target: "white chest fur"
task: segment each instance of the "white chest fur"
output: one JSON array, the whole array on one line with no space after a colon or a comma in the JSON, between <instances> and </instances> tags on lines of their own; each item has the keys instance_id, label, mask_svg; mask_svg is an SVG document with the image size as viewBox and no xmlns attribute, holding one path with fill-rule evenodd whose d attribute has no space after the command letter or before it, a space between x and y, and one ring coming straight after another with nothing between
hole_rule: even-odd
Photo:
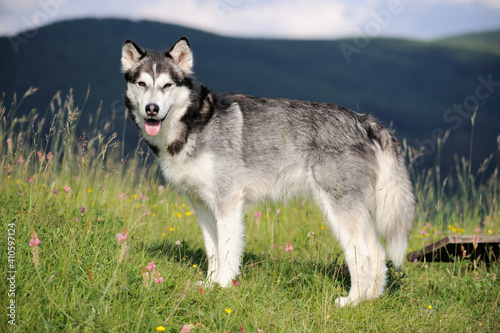
<instances>
[{"instance_id":1,"label":"white chest fur","mask_svg":"<svg viewBox=\"0 0 500 333\"><path fill-rule=\"evenodd\" d=\"M189 141L186 147L178 154L173 156L166 152L159 157L160 166L164 176L173 184L192 195L200 196L210 200L213 192L209 190L214 188L213 168L214 164L214 156L208 152L204 152L193 156L188 154L190 149Z\"/></svg>"}]
</instances>

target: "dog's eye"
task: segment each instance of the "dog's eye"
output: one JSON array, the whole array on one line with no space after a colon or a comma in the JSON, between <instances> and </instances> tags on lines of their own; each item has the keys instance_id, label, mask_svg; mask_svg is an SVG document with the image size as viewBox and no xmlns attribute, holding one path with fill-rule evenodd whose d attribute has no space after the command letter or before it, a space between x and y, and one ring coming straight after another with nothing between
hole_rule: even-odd
<instances>
[{"instance_id":1,"label":"dog's eye","mask_svg":"<svg viewBox=\"0 0 500 333\"><path fill-rule=\"evenodd\" d=\"M164 85L163 88L164 89L171 87L173 85L170 83L168 83Z\"/></svg>"},{"instance_id":2,"label":"dog's eye","mask_svg":"<svg viewBox=\"0 0 500 333\"><path fill-rule=\"evenodd\" d=\"M136 83L138 84L138 85L142 87L146 87L146 86L145 82L140 81Z\"/></svg>"}]
</instances>

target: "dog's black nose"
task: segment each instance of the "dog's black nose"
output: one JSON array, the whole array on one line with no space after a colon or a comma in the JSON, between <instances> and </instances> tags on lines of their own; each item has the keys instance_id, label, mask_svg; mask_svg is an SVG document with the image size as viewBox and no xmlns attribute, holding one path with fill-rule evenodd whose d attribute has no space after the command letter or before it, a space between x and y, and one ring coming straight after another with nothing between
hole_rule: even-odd
<instances>
[{"instance_id":1,"label":"dog's black nose","mask_svg":"<svg viewBox=\"0 0 500 333\"><path fill-rule=\"evenodd\" d=\"M147 116L153 116L157 115L159 111L159 107L158 105L154 103L149 103L151 104L147 104L145 108Z\"/></svg>"}]
</instances>

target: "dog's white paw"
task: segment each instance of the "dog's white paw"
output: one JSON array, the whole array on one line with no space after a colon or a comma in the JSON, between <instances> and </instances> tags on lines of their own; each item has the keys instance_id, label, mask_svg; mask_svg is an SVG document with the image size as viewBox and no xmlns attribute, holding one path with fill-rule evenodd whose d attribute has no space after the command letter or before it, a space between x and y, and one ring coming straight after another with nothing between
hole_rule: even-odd
<instances>
[{"instance_id":1,"label":"dog's white paw","mask_svg":"<svg viewBox=\"0 0 500 333\"><path fill-rule=\"evenodd\" d=\"M347 296L349 297L340 297L335 300L335 305L340 307L349 306L354 306L359 303L360 299L358 298L354 298Z\"/></svg>"}]
</instances>

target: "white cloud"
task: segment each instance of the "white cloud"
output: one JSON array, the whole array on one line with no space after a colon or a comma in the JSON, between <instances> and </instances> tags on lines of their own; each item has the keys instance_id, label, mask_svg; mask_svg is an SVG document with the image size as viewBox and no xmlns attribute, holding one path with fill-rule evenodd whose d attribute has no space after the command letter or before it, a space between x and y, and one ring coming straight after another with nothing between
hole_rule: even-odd
<instances>
[{"instance_id":1,"label":"white cloud","mask_svg":"<svg viewBox=\"0 0 500 333\"><path fill-rule=\"evenodd\" d=\"M374 13L387 9L389 3L399 2L403 10L390 18L390 24L383 25L376 36L395 35L407 37L438 36L459 32L500 28L500 0L308 0L141 0L111 0L107 1L97 0L76 1L72 0L31 0L9 1L0 1L0 34L11 34L27 28L31 28L58 20L83 17L118 17L134 19L146 19L182 25L223 35L256 37L315 39L336 38L356 35L365 30L374 20Z\"/></svg>"},{"instance_id":2,"label":"white cloud","mask_svg":"<svg viewBox=\"0 0 500 333\"><path fill-rule=\"evenodd\" d=\"M495 8L500 9L500 1L496 0L482 0L478 1L481 2L488 6L492 8Z\"/></svg>"},{"instance_id":3,"label":"white cloud","mask_svg":"<svg viewBox=\"0 0 500 333\"><path fill-rule=\"evenodd\" d=\"M11 12L18 13L28 11L35 10L40 7L39 2L38 0L25 0L21 1L2 1L0 4L0 8L1 12Z\"/></svg>"},{"instance_id":4,"label":"white cloud","mask_svg":"<svg viewBox=\"0 0 500 333\"><path fill-rule=\"evenodd\" d=\"M495 9L500 9L500 1L498 0L424 0L423 2L441 3L446 2L450 3L471 4L481 4L487 7Z\"/></svg>"},{"instance_id":5,"label":"white cloud","mask_svg":"<svg viewBox=\"0 0 500 333\"><path fill-rule=\"evenodd\" d=\"M367 4L377 2L373 0L357 1L357 4L344 1L318 0L307 1L301 0L283 1L285 0L269 1L213 0L202 2L195 0L185 0L181 2L150 2L143 5L138 14L139 16L151 19L186 25L225 35L295 38L330 38L335 36L352 34L354 28L368 16L369 12Z\"/></svg>"}]
</instances>

